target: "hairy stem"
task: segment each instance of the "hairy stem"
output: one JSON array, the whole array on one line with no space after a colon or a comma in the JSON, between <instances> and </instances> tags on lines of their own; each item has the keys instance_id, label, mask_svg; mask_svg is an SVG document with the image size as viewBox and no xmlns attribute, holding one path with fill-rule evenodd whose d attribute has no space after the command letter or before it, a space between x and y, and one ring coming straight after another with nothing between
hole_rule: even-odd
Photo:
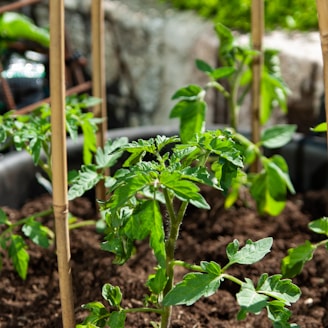
<instances>
[{"instance_id":1,"label":"hairy stem","mask_svg":"<svg viewBox=\"0 0 328 328\"><path fill-rule=\"evenodd\" d=\"M173 208L173 204L168 194L168 190L164 190L165 200L166 198L166 204L168 211L170 219L170 227L169 234L167 240L165 244L166 254L166 275L168 280L163 293L163 297L173 288L174 278L174 259L176 243L179 233L179 229L185 213L188 203L189 202L182 202L180 206L179 211L176 213ZM164 306L163 309L163 313L161 319L161 328L169 328L170 325L172 308L171 306Z\"/></svg>"}]
</instances>

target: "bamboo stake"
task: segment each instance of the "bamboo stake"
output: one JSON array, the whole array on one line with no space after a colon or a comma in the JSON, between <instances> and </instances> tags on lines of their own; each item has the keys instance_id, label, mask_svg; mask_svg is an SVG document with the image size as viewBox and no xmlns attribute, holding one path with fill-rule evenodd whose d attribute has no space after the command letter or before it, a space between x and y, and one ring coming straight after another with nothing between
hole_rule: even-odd
<instances>
[{"instance_id":1,"label":"bamboo stake","mask_svg":"<svg viewBox=\"0 0 328 328\"><path fill-rule=\"evenodd\" d=\"M259 52L259 54L253 58L252 67L252 86L251 97L252 101L251 106L251 121L252 141L255 143L259 142L261 130L260 121L261 92L261 86L262 64L263 59L262 50L262 42L264 31L264 5L263 0L252 0L252 13L251 17L252 29L251 33L252 35L252 48ZM260 161L257 160L253 165L252 170L256 172L260 170Z\"/></svg>"},{"instance_id":2,"label":"bamboo stake","mask_svg":"<svg viewBox=\"0 0 328 328\"><path fill-rule=\"evenodd\" d=\"M104 37L104 17L103 0L92 0L92 58L93 80L92 78L93 86L93 96L102 99L102 102L94 107L94 113L95 117L104 119L98 126L97 137L97 146L102 148L105 144L106 140L107 122L106 97L105 63L104 53L105 55L104 46L105 42ZM96 187L96 199L105 200L106 196L106 190L102 181Z\"/></svg>"},{"instance_id":3,"label":"bamboo stake","mask_svg":"<svg viewBox=\"0 0 328 328\"><path fill-rule=\"evenodd\" d=\"M67 174L66 130L65 125L66 121L65 112L65 61L64 32L64 0L50 0L50 84L50 88L52 112L51 118L52 138L51 146L52 148L52 172L53 194L53 206L54 210L58 268L60 293L62 312L62 320L64 328L71 328L75 327L73 294L70 261L70 250L68 220Z\"/></svg>"},{"instance_id":4,"label":"bamboo stake","mask_svg":"<svg viewBox=\"0 0 328 328\"><path fill-rule=\"evenodd\" d=\"M319 25L321 44L323 60L323 76L324 80L325 98L325 104L326 122L328 122L328 19L327 21L328 13L328 0L317 0L317 8ZM326 136L328 144L328 130Z\"/></svg>"}]
</instances>

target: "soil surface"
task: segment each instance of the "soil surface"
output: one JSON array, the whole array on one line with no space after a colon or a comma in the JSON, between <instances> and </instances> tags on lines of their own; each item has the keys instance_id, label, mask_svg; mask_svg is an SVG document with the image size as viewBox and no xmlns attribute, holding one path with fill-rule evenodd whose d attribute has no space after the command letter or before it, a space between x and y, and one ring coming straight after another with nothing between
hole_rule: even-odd
<instances>
[{"instance_id":1,"label":"soil surface","mask_svg":"<svg viewBox=\"0 0 328 328\"><path fill-rule=\"evenodd\" d=\"M328 191L312 192L294 196L289 200L285 209L279 217L261 217L253 209L251 203L245 204L240 203L228 210L223 209L223 199L217 192L214 194L203 190L213 209L206 212L190 208L183 224L176 251L176 258L198 264L202 260L213 260L223 265L227 262L225 251L226 244L237 238L243 244L248 238L254 241L267 236L275 237L272 250L261 262L251 266L234 266L228 271L242 279L247 277L256 282L261 273L266 272L270 275L280 273L280 263L290 247L294 247L308 239L314 242L319 240L319 236L310 232L307 227L309 221L328 214ZM87 314L80 305L93 301L102 301L101 288L107 282L120 286L123 292L124 306L139 307L147 291L144 285L149 273L152 273L155 263L147 242L136 244L137 253L125 266L117 266L112 264L113 257L110 253L100 250L101 237L92 226L71 231L71 248L76 317L80 323ZM18 277L4 253L3 268L0 274L0 328L34 327L62 327L55 248L43 249L29 242L30 261L27 278L24 282ZM202 299L190 307L179 306L173 310L172 328L214 328L246 327L259 328L272 327L265 314L250 315L243 321L238 322L235 317L239 309L234 296L238 290L237 286L224 281L218 292L210 297ZM315 328L328 327L328 254L326 249L318 249L312 261L306 264L302 274L292 280L302 289L301 299L291 307L293 314L291 321L304 328ZM28 203L20 211L4 208L13 221L51 206L51 198L46 195ZM73 202L70 209L73 214L83 219L95 217L95 210L88 199L80 199ZM150 322L159 319L154 315L129 314L126 327L137 328L152 327ZM177 282L185 272L180 269L176 273ZM46 219L49 226L53 226L52 217Z\"/></svg>"}]
</instances>

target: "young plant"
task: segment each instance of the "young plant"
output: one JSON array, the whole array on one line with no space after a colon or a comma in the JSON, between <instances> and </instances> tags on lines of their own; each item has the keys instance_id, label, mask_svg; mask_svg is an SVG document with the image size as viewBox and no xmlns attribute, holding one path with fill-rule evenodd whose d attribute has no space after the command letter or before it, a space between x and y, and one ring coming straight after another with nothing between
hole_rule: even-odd
<instances>
[{"instance_id":1,"label":"young plant","mask_svg":"<svg viewBox=\"0 0 328 328\"><path fill-rule=\"evenodd\" d=\"M320 247L324 247L328 250L328 217L322 217L322 218L312 221L308 225L309 229L314 232L323 235L327 238L322 240L317 243L312 243L307 240L302 244L294 248L289 248L287 256L283 258L281 265L281 269L283 276L292 278L301 273L302 270L306 262L311 261L316 250Z\"/></svg>"},{"instance_id":2,"label":"young plant","mask_svg":"<svg viewBox=\"0 0 328 328\"><path fill-rule=\"evenodd\" d=\"M238 131L238 119L240 108L245 100L245 96L249 93L251 87L252 75L251 67L252 59L257 55L256 51L246 46L242 46L238 45L232 31L222 24L219 23L215 25L215 29L220 42L218 54L219 60L221 67L215 69L201 59L196 60L196 64L199 69L207 74L210 80L205 89L213 87L222 93L227 101L230 118L230 126ZM261 87L261 104L260 121L263 126L271 116L272 110L278 105L285 114L287 111L287 97L289 90L282 79L279 64L278 52L274 50L264 50L264 63L262 72ZM226 84L220 83L219 80L224 80Z\"/></svg>"},{"instance_id":3,"label":"young plant","mask_svg":"<svg viewBox=\"0 0 328 328\"><path fill-rule=\"evenodd\" d=\"M51 181L52 177L51 160L51 132L50 121L51 109L48 105L44 105L27 115L15 115L13 111L0 116L0 143L8 147L12 144L17 151L25 150L30 154L33 160L34 164L40 167L46 175L49 180L42 176L36 176L41 184L51 193ZM7 252L9 257L13 263L15 269L22 279L26 279L29 257L27 250L27 244L22 236L16 231L21 229L23 235L31 240L36 244L42 247L49 247L52 243L54 239L54 234L52 230L40 223L40 218L53 214L53 208L19 220L16 222L11 222L8 217L2 209L0 209L0 247ZM97 98L83 96L77 97L67 97L66 112L67 132L74 141L77 137L80 130L84 136L83 153L84 163L90 163L96 148L95 132L97 128L97 124L98 120L94 118L92 112L85 112L84 109L88 108L99 102ZM76 222L76 218L70 217L71 228L75 228L84 225L97 223L93 220L81 222ZM0 271L2 266L2 258L0 253Z\"/></svg>"},{"instance_id":4,"label":"young plant","mask_svg":"<svg viewBox=\"0 0 328 328\"><path fill-rule=\"evenodd\" d=\"M130 154L123 164L106 183L112 195L109 201L102 204L102 216L106 223L105 241L101 248L115 254L115 263L123 265L133 254L135 241L149 238L149 242L157 262L155 273L149 276L147 283L150 293L145 301L145 306L140 308L125 308L121 305L122 294L119 288L107 283L103 288L103 296L111 307L109 311L101 302L93 302L83 306L92 312L78 327L123 327L127 313L144 312L153 312L160 315L160 328L170 327L170 322L172 306L181 304L191 305L201 298L209 296L216 292L223 281L228 279L241 286L236 298L242 308L237 318L243 319L248 312L257 313L266 307L270 320L276 325L280 324L284 327L292 327L287 323L291 312L285 307L298 300L300 293L298 287L292 284L290 280L282 280L280 275L269 276L263 273L256 286L247 278L243 281L229 274L230 266L238 264L252 264L262 259L270 250L273 238L265 238L254 242L250 240L241 249L237 239L227 246L228 263L223 266L215 261L208 262L204 261L197 265L190 264L175 258L176 243L186 210L189 205L208 210L209 206L200 192L200 185L207 185L215 189L227 191L234 177L238 176L243 168L244 153L229 130L218 130L197 133L187 141L175 136L171 137L160 136L146 140L140 140L129 143L122 139L109 145L107 152L102 152L101 163L111 162L117 159L117 154L124 150ZM81 170L80 184L76 181L82 192L86 186L87 175L92 175L100 169L101 165L94 167L87 166ZM175 266L183 266L191 271L178 283L174 284L174 270ZM164 216L169 222L166 227ZM76 196L76 186L72 195Z\"/></svg>"}]
</instances>

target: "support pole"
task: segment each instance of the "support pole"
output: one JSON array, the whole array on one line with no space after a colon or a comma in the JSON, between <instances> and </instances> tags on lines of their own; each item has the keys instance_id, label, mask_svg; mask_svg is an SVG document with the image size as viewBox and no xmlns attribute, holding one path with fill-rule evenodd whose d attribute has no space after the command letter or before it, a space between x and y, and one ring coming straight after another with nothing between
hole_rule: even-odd
<instances>
[{"instance_id":1,"label":"support pole","mask_svg":"<svg viewBox=\"0 0 328 328\"><path fill-rule=\"evenodd\" d=\"M255 143L259 142L260 138L261 128L260 117L261 95L261 83L263 58L262 49L262 43L264 31L264 5L263 0L252 0L252 13L251 17L252 29L251 33L252 37L252 48L259 53L253 58L252 67L252 79L251 100L252 98L251 107L251 121L252 141ZM252 168L253 172L258 172L260 169L260 162L258 159L254 164Z\"/></svg>"},{"instance_id":2,"label":"support pole","mask_svg":"<svg viewBox=\"0 0 328 328\"><path fill-rule=\"evenodd\" d=\"M328 0L317 0L317 8L319 25L321 44L323 60L323 74L325 94L325 106L326 122L328 122L328 22L327 18L328 12ZM328 130L326 135L327 141L328 145Z\"/></svg>"},{"instance_id":3,"label":"support pole","mask_svg":"<svg viewBox=\"0 0 328 328\"><path fill-rule=\"evenodd\" d=\"M94 116L97 118L101 118L104 120L98 125L97 138L97 146L103 148L106 141L107 121L106 98L106 90L105 67L105 57L104 59L105 52L104 47L105 43L104 34L104 17L103 0L93 0L92 3L92 67L93 76L92 81L93 89L92 87L93 96L99 98L103 101L94 107ZM106 190L102 181L96 187L96 198L102 200L106 200Z\"/></svg>"},{"instance_id":4,"label":"support pole","mask_svg":"<svg viewBox=\"0 0 328 328\"><path fill-rule=\"evenodd\" d=\"M62 313L63 328L71 328L75 327L73 294L70 261L71 261L68 222L67 171L66 128L65 101L65 51L64 40L65 36L64 27L64 0L50 0L50 82L51 110L51 119L52 139L51 144L53 196L53 202L55 221L56 244L59 278L59 283Z\"/></svg>"}]
</instances>

